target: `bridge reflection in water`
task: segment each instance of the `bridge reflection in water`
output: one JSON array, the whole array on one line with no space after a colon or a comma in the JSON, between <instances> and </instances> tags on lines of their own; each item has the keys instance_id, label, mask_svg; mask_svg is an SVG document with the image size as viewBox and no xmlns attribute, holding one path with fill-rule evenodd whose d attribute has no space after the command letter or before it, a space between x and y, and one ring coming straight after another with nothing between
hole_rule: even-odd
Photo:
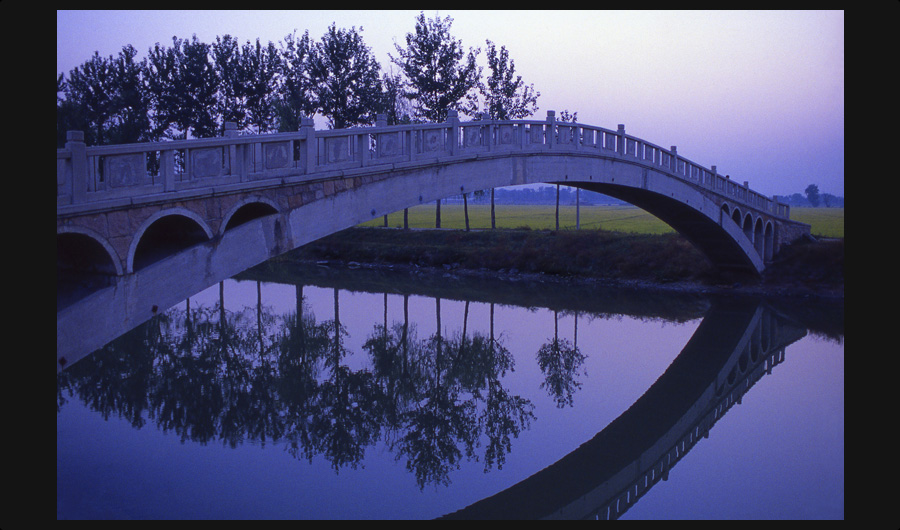
<instances>
[{"instance_id":1,"label":"bridge reflection in water","mask_svg":"<svg viewBox=\"0 0 900 530\"><path fill-rule=\"evenodd\" d=\"M444 483L455 462L472 452L476 434L490 432L484 462L501 467L511 442L533 420L529 401L504 389L500 379L511 365L511 355L496 337L466 333L440 335L418 341L408 322L374 327L366 344L373 366L359 371L346 365L336 279L307 276L298 286L298 314L302 315L302 284L335 288L335 319L318 324L308 319L285 317L281 324L259 304L255 314L225 316L224 305L209 311L166 312L101 351L58 374L58 409L64 405L66 392L74 393L105 415L118 414L141 426L148 409L160 428L200 442L222 440L234 446L246 438L282 443L297 459L325 455L335 469L359 465L367 447L375 443L386 429L394 429L397 457L405 457L419 485ZM557 462L505 490L445 516L449 518L508 519L565 518L617 519L659 480L665 480L672 468L758 380L784 360L785 347L806 335L806 328L761 301L736 299L704 299L688 296L655 305L657 310L677 319L704 317L696 332L664 374L627 410L595 436ZM588 314L629 313L628 305L615 293L576 303L573 309ZM422 282L400 288L398 294L434 296L438 320L446 282ZM521 302L522 286L502 288L489 296L475 286L473 300L505 304ZM422 433L452 424L469 426L455 432L441 449L423 447ZM484 400L476 407L505 411L495 418L474 417L470 401L458 408L460 388ZM544 307L559 311L567 298L566 288L556 287L538 292ZM354 290L384 292L364 278L353 285ZM272 279L268 272L259 269L250 275ZM219 402L227 394L233 401ZM488 427L506 426L499 432Z\"/></svg>"},{"instance_id":2,"label":"bridge reflection in water","mask_svg":"<svg viewBox=\"0 0 900 530\"><path fill-rule=\"evenodd\" d=\"M713 304L695 333L673 363L636 403L593 438L562 459L525 480L497 494L451 514L446 518L617 519L659 480L666 480L670 471L700 439L707 437L712 427L756 382L784 360L785 347L805 336L806 331L761 303L742 300L720 300Z\"/></svg>"}]
</instances>

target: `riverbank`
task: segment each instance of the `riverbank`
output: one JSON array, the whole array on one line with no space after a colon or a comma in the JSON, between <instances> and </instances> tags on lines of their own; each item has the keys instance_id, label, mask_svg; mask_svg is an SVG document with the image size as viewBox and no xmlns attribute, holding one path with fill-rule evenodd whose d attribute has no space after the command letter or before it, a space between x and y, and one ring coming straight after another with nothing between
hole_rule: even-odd
<instances>
[{"instance_id":1,"label":"riverbank","mask_svg":"<svg viewBox=\"0 0 900 530\"><path fill-rule=\"evenodd\" d=\"M580 283L585 282L659 290L717 292L785 297L820 298L843 301L843 239L796 243L782 250L761 278L719 274L699 251L678 234L647 235L591 230L488 230L467 232L460 230L410 230L356 227L324 238L281 256L277 260L342 264L349 267L385 268L435 271L439 273L466 276L501 276L548 282Z\"/></svg>"}]
</instances>

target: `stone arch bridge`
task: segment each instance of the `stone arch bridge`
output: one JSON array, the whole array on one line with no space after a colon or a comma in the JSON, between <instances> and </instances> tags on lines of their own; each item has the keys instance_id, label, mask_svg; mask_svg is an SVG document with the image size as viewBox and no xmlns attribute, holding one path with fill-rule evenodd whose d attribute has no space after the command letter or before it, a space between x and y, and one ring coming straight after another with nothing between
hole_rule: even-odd
<instances>
[{"instance_id":1,"label":"stone arch bridge","mask_svg":"<svg viewBox=\"0 0 900 530\"><path fill-rule=\"evenodd\" d=\"M155 314L215 283L277 255L343 229L404 208L482 189L533 183L557 183L599 192L627 201L659 217L690 240L720 269L760 274L781 245L809 234L809 226L789 219L789 207L718 174L681 156L674 145L669 150L626 134L622 124L616 130L556 120L552 110L545 120L483 121L461 122L453 111L445 123L387 126L381 119L376 126L317 132L311 119L304 119L300 132L241 136L230 123L221 138L85 147L82 132L69 131L65 148L57 151L57 268L58 370Z\"/></svg>"}]
</instances>

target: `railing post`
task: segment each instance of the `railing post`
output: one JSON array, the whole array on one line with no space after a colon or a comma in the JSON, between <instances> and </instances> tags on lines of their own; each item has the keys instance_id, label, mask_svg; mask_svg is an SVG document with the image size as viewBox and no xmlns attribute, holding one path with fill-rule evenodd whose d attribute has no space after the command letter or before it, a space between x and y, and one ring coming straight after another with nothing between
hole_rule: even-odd
<instances>
[{"instance_id":1,"label":"railing post","mask_svg":"<svg viewBox=\"0 0 900 530\"><path fill-rule=\"evenodd\" d=\"M450 136L449 140L450 155L453 156L458 154L459 146L459 125L458 110L448 110L447 117L447 122L450 126Z\"/></svg>"},{"instance_id":2,"label":"railing post","mask_svg":"<svg viewBox=\"0 0 900 530\"><path fill-rule=\"evenodd\" d=\"M87 190L87 169L86 146L84 142L84 131L67 131L67 141L64 147L71 152L71 185L72 203L76 204L84 201Z\"/></svg>"},{"instance_id":3,"label":"railing post","mask_svg":"<svg viewBox=\"0 0 900 530\"><path fill-rule=\"evenodd\" d=\"M238 175L241 182L247 181L247 174L245 162L245 147L234 144L228 146L229 160L229 173L233 175ZM225 122L224 127L224 138L237 138L239 135L236 122Z\"/></svg>"},{"instance_id":4,"label":"railing post","mask_svg":"<svg viewBox=\"0 0 900 530\"><path fill-rule=\"evenodd\" d=\"M306 174L315 173L317 162L317 143L314 126L314 120L310 117L301 118L300 130L305 132L305 136L306 145L305 152L301 153L302 158L301 162L304 168Z\"/></svg>"},{"instance_id":5,"label":"railing post","mask_svg":"<svg viewBox=\"0 0 900 530\"><path fill-rule=\"evenodd\" d=\"M374 133L375 145L374 153L364 159L365 162L369 161L373 158L377 159L382 151L382 146L379 145L379 137L381 133ZM380 114L376 114L376 120L375 127L380 128L387 127L387 115L383 113L378 113ZM366 143L367 151L370 144ZM368 138L368 135L365 136Z\"/></svg>"},{"instance_id":6,"label":"railing post","mask_svg":"<svg viewBox=\"0 0 900 530\"><path fill-rule=\"evenodd\" d=\"M363 167L368 166L371 159L371 155L369 150L370 142L368 132L361 132L357 137L358 148L360 159L360 166Z\"/></svg>"},{"instance_id":7,"label":"railing post","mask_svg":"<svg viewBox=\"0 0 900 530\"><path fill-rule=\"evenodd\" d=\"M617 147L616 151L621 155L625 155L625 128L624 124L618 124L617 137Z\"/></svg>"},{"instance_id":8,"label":"railing post","mask_svg":"<svg viewBox=\"0 0 900 530\"><path fill-rule=\"evenodd\" d=\"M547 119L546 117L547 125L545 131L545 143L548 147L552 148L555 141L555 110L548 110L547 113Z\"/></svg>"},{"instance_id":9,"label":"railing post","mask_svg":"<svg viewBox=\"0 0 900 530\"><path fill-rule=\"evenodd\" d=\"M481 126L481 138L482 142L487 144L487 150L490 151L493 149L494 133L494 125L488 112L483 112L480 116L480 121L487 122L487 125Z\"/></svg>"},{"instance_id":10,"label":"railing post","mask_svg":"<svg viewBox=\"0 0 900 530\"><path fill-rule=\"evenodd\" d=\"M670 150L671 152L671 163L672 165L670 169L673 173L678 174L678 165L677 158L678 160L677 151L677 146L671 146Z\"/></svg>"},{"instance_id":11,"label":"railing post","mask_svg":"<svg viewBox=\"0 0 900 530\"><path fill-rule=\"evenodd\" d=\"M175 191L175 164L174 155L175 151L171 149L161 151L161 161L160 170L163 179L164 191Z\"/></svg>"}]
</instances>

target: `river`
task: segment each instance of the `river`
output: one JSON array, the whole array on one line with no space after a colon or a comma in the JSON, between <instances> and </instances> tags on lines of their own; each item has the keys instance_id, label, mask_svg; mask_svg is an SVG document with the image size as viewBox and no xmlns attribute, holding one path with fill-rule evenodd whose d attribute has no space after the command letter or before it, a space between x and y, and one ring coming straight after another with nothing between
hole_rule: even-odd
<instances>
[{"instance_id":1,"label":"river","mask_svg":"<svg viewBox=\"0 0 900 530\"><path fill-rule=\"evenodd\" d=\"M266 265L201 292L57 374L57 519L379 519L584 517L634 519L844 519L844 381L843 310L828 310L820 305L615 289L592 286L457 277L450 272L436 274Z\"/></svg>"}]
</instances>

